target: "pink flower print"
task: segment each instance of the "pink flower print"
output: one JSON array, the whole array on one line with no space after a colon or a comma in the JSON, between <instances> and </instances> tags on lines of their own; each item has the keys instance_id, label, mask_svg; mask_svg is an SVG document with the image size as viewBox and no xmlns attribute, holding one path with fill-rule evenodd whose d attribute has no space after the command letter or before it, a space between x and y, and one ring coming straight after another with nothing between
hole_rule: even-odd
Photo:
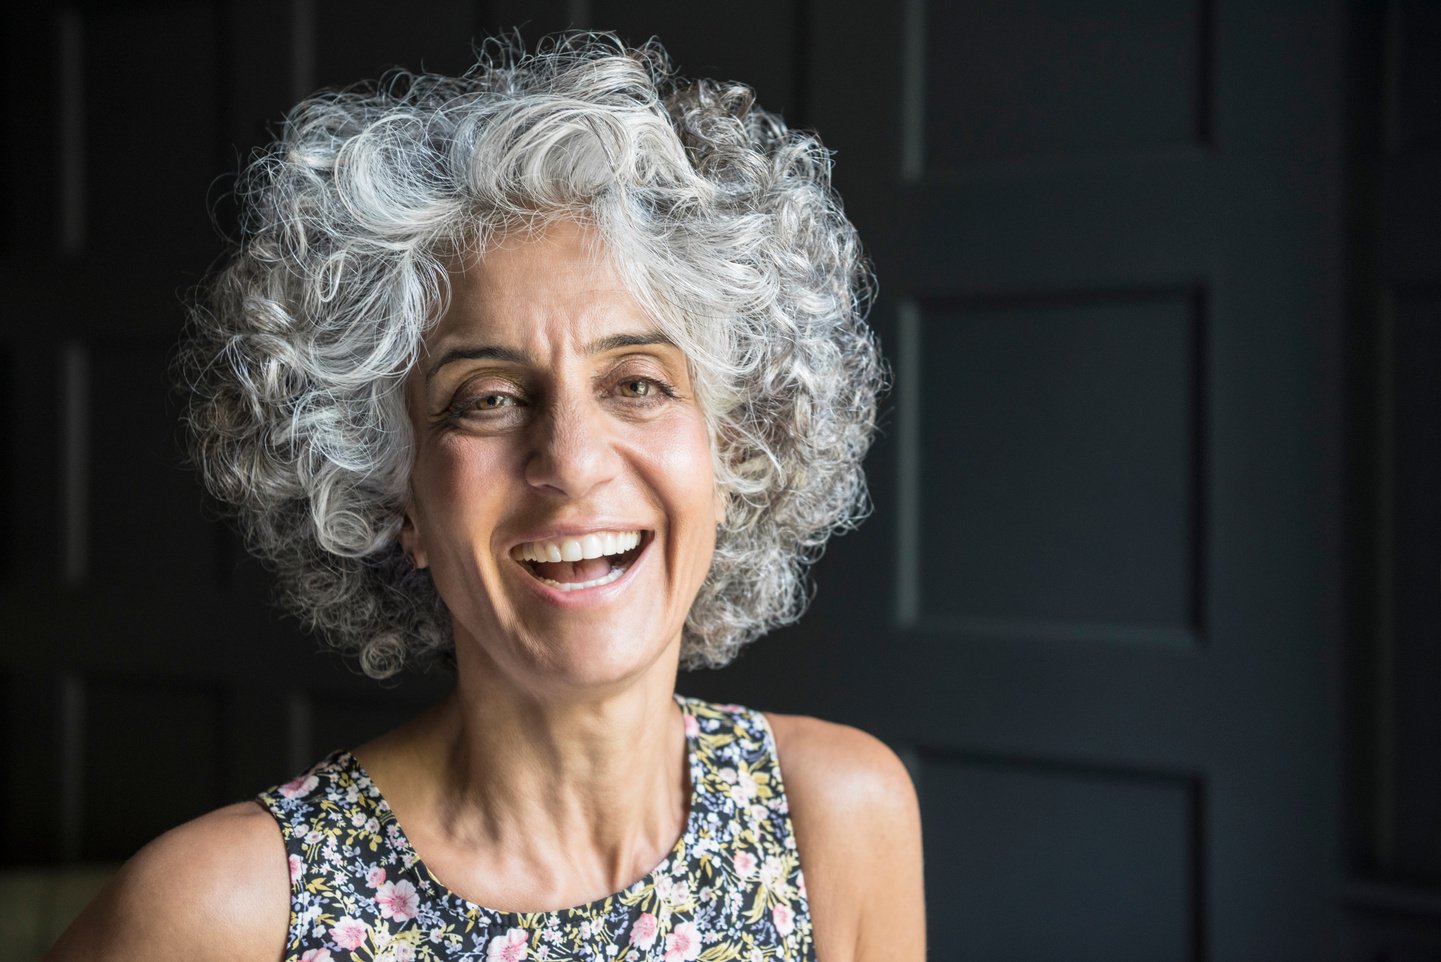
<instances>
[{"instance_id":1,"label":"pink flower print","mask_svg":"<svg viewBox=\"0 0 1441 962\"><path fill-rule=\"evenodd\" d=\"M666 939L666 950L663 962L693 962L697 959L701 949L701 939L694 922L685 922L678 925Z\"/></svg>"},{"instance_id":2,"label":"pink flower print","mask_svg":"<svg viewBox=\"0 0 1441 962\"><path fill-rule=\"evenodd\" d=\"M772 915L777 933L782 937L787 937L794 929L794 914L787 903L778 903L773 909Z\"/></svg>"},{"instance_id":3,"label":"pink flower print","mask_svg":"<svg viewBox=\"0 0 1441 962\"><path fill-rule=\"evenodd\" d=\"M325 948L307 950L300 958L300 962L331 962L332 958L330 950Z\"/></svg>"},{"instance_id":4,"label":"pink flower print","mask_svg":"<svg viewBox=\"0 0 1441 962\"><path fill-rule=\"evenodd\" d=\"M401 943L396 945L392 948L391 953L396 962L414 962L415 956L415 950L409 943Z\"/></svg>"},{"instance_id":5,"label":"pink flower print","mask_svg":"<svg viewBox=\"0 0 1441 962\"><path fill-rule=\"evenodd\" d=\"M630 934L630 942L642 950L647 950L654 944L658 928L657 918L651 913L647 912L641 914L632 926Z\"/></svg>"},{"instance_id":6,"label":"pink flower print","mask_svg":"<svg viewBox=\"0 0 1441 962\"><path fill-rule=\"evenodd\" d=\"M742 850L734 855L733 864L736 875L739 879L747 879L755 872L757 865L757 860L752 853Z\"/></svg>"},{"instance_id":7,"label":"pink flower print","mask_svg":"<svg viewBox=\"0 0 1441 962\"><path fill-rule=\"evenodd\" d=\"M760 881L768 888L774 888L783 875L783 867L781 861L777 858L772 856L767 858L760 868Z\"/></svg>"},{"instance_id":8,"label":"pink flower print","mask_svg":"<svg viewBox=\"0 0 1441 962\"><path fill-rule=\"evenodd\" d=\"M306 774L297 777L279 788L279 794L288 799L293 799L311 792L320 783L316 775Z\"/></svg>"},{"instance_id":9,"label":"pink flower print","mask_svg":"<svg viewBox=\"0 0 1441 962\"><path fill-rule=\"evenodd\" d=\"M686 736L690 738L694 738L698 736L700 731L698 722L694 716L689 714L684 714L684 728Z\"/></svg>"},{"instance_id":10,"label":"pink flower print","mask_svg":"<svg viewBox=\"0 0 1441 962\"><path fill-rule=\"evenodd\" d=\"M292 884L299 881L304 873L304 863L298 854L292 854L288 856L288 864L290 877Z\"/></svg>"},{"instance_id":11,"label":"pink flower print","mask_svg":"<svg viewBox=\"0 0 1441 962\"><path fill-rule=\"evenodd\" d=\"M417 916L419 899L416 890L410 881L402 879L398 882L386 882L380 885L376 894L376 900L381 916L401 923Z\"/></svg>"},{"instance_id":12,"label":"pink flower print","mask_svg":"<svg viewBox=\"0 0 1441 962\"><path fill-rule=\"evenodd\" d=\"M368 885L372 888L379 888L386 879L386 870L381 866L373 866L366 872L366 880Z\"/></svg>"},{"instance_id":13,"label":"pink flower print","mask_svg":"<svg viewBox=\"0 0 1441 962\"><path fill-rule=\"evenodd\" d=\"M524 930L512 928L504 935L493 938L487 948L486 962L521 962L527 958L527 936Z\"/></svg>"},{"instance_id":14,"label":"pink flower print","mask_svg":"<svg viewBox=\"0 0 1441 962\"><path fill-rule=\"evenodd\" d=\"M339 947L348 951L353 951L365 943L368 931L364 923L348 915L341 918L330 930L330 934Z\"/></svg>"}]
</instances>

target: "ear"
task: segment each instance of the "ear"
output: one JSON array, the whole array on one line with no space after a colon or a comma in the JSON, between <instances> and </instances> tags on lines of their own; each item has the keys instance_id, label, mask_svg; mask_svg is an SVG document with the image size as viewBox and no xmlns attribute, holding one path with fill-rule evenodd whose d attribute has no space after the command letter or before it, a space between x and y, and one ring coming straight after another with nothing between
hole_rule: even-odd
<instances>
[{"instance_id":1,"label":"ear","mask_svg":"<svg viewBox=\"0 0 1441 962\"><path fill-rule=\"evenodd\" d=\"M729 498L726 489L721 485L717 484L715 487L714 498L715 522L717 527L721 526L725 523L727 511L727 506Z\"/></svg>"},{"instance_id":2,"label":"ear","mask_svg":"<svg viewBox=\"0 0 1441 962\"><path fill-rule=\"evenodd\" d=\"M412 518L412 512L408 507L403 517L402 528L400 534L400 545L405 555L415 569L424 569L428 567L428 560L420 534Z\"/></svg>"}]
</instances>

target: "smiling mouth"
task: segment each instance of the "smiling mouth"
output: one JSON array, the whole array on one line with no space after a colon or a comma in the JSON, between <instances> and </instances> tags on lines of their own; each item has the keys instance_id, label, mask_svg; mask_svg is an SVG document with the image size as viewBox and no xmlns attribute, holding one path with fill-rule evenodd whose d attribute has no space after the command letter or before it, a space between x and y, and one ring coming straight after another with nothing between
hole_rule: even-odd
<instances>
[{"instance_id":1,"label":"smiling mouth","mask_svg":"<svg viewBox=\"0 0 1441 962\"><path fill-rule=\"evenodd\" d=\"M575 538L521 543L510 550L511 557L526 567L535 578L560 591L571 591L602 586L613 582L620 578L639 555L644 546L644 534L639 531L600 531Z\"/></svg>"}]
</instances>

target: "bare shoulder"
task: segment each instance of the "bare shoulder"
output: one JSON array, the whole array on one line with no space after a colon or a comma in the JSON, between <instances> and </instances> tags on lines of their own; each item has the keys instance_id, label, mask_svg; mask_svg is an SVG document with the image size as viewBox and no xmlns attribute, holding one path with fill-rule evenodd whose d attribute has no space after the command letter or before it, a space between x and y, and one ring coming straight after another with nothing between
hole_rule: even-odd
<instances>
[{"instance_id":1,"label":"bare shoulder","mask_svg":"<svg viewBox=\"0 0 1441 962\"><path fill-rule=\"evenodd\" d=\"M793 802L813 796L826 799L829 812L862 819L902 816L915 808L915 792L907 770L895 752L874 736L855 728L810 717L768 714L789 796Z\"/></svg>"},{"instance_id":2,"label":"bare shoulder","mask_svg":"<svg viewBox=\"0 0 1441 962\"><path fill-rule=\"evenodd\" d=\"M221 958L273 962L283 956L289 919L289 875L283 840L275 820L256 803L244 802L222 808L175 828L146 845L117 874L69 928L46 957L47 962L72 960L187 959Z\"/></svg>"},{"instance_id":3,"label":"bare shoulder","mask_svg":"<svg viewBox=\"0 0 1441 962\"><path fill-rule=\"evenodd\" d=\"M798 848L805 875L817 946L817 956L838 962L874 962L885 959L918 959L924 956L924 916L919 805L911 777L896 753L878 739L858 729L806 717L769 714Z\"/></svg>"}]
</instances>

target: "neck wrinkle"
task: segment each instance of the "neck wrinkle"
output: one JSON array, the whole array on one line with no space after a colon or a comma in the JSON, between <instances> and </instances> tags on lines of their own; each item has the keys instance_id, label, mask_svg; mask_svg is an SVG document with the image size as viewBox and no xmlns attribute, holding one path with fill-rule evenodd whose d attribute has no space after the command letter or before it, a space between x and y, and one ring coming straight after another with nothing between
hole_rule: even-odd
<instances>
[{"instance_id":1,"label":"neck wrinkle","mask_svg":"<svg viewBox=\"0 0 1441 962\"><path fill-rule=\"evenodd\" d=\"M442 785L437 808L442 833L459 846L479 845L525 866L534 854L550 852L538 862L555 866L557 887L571 880L559 876L605 879L605 893L616 892L651 870L673 847L686 822L691 798L689 755L681 713L670 689L641 683L611 697L582 704L549 702L488 691L475 698L458 689L444 709Z\"/></svg>"}]
</instances>

